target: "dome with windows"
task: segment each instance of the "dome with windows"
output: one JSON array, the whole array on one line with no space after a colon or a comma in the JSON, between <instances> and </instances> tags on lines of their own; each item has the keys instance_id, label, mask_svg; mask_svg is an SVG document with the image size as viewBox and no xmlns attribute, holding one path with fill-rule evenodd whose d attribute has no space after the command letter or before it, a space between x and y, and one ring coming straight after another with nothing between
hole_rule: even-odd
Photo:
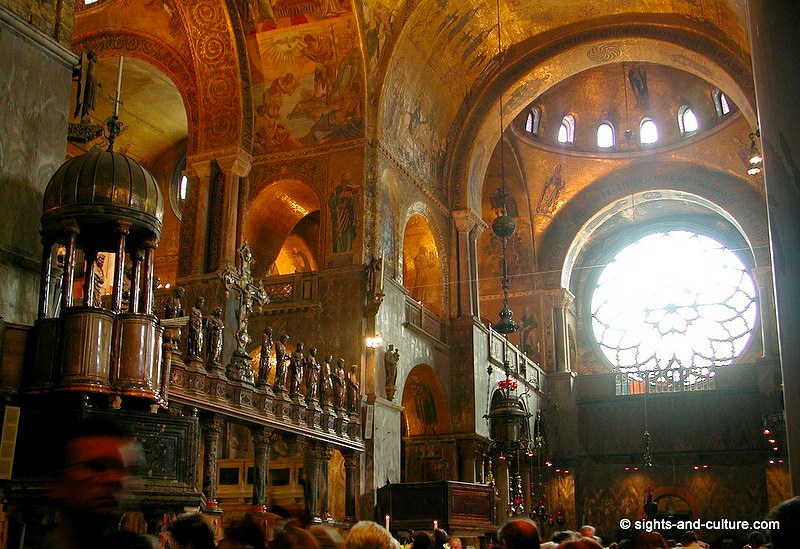
<instances>
[{"instance_id":1,"label":"dome with windows","mask_svg":"<svg viewBox=\"0 0 800 549\"><path fill-rule=\"evenodd\" d=\"M626 62L599 66L579 73L563 81L537 98L519 113L513 125L516 134L524 141L537 146L551 147L579 152L633 153L658 147L674 146L686 139L711 129L728 118L737 109L727 96L705 80L682 70L655 64Z\"/></svg>"}]
</instances>

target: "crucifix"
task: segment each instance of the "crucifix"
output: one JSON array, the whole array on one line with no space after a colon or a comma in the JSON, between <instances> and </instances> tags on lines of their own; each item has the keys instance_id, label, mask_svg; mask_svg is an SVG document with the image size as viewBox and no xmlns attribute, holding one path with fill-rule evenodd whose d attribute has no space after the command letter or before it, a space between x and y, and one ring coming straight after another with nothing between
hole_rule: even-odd
<instances>
[{"instance_id":1,"label":"crucifix","mask_svg":"<svg viewBox=\"0 0 800 549\"><path fill-rule=\"evenodd\" d=\"M236 320L237 324L233 332L236 343L236 349L227 368L226 373L229 379L254 384L254 377L251 361L252 357L247 353L247 346L251 340L248 330L248 320L256 306L260 310L269 300L261 281L256 282L251 273L251 264L255 261L246 241L239 251L240 265L238 270L230 265L219 275L226 289L226 295L233 290L237 303Z\"/></svg>"}]
</instances>

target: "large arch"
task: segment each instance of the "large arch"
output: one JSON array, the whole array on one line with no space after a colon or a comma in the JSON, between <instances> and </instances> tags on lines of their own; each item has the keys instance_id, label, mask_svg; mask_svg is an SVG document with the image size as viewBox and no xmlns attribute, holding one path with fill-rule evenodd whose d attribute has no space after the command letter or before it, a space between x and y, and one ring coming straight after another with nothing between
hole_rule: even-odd
<instances>
[{"instance_id":1,"label":"large arch","mask_svg":"<svg viewBox=\"0 0 800 549\"><path fill-rule=\"evenodd\" d=\"M451 186L451 200L456 208L478 207L487 164L486 151L493 150L498 137L497 124L502 93L505 126L533 99L565 79L587 69L605 64L624 62L643 62L672 66L704 79L726 92L737 105L751 125L755 125L755 103L749 59L721 37L713 38L683 20L681 27L665 25L666 21L659 17L636 24L624 23L612 17L549 32L513 46L506 53L503 74L490 81L479 82L474 90L474 101L465 104L453 121L451 136L443 175Z\"/></svg>"},{"instance_id":2,"label":"large arch","mask_svg":"<svg viewBox=\"0 0 800 549\"><path fill-rule=\"evenodd\" d=\"M243 233L248 242L255 257L259 259L253 272L259 277L278 257L284 244L299 224L315 213L319 213L321 207L319 198L308 183L297 178L286 178L275 180L264 186L250 201ZM322 259L319 255L323 249L317 237L317 242L306 242L309 248L308 252L313 253L315 264L319 264Z\"/></svg>"},{"instance_id":3,"label":"large arch","mask_svg":"<svg viewBox=\"0 0 800 549\"><path fill-rule=\"evenodd\" d=\"M432 434L442 434L451 433L453 429L446 395L440 379L435 370L426 363L414 365L403 384L403 389L401 402L404 408L403 418L404 422L403 431L409 437Z\"/></svg>"},{"instance_id":4,"label":"large arch","mask_svg":"<svg viewBox=\"0 0 800 549\"><path fill-rule=\"evenodd\" d=\"M435 299L439 310L431 309L438 315L448 310L449 295L445 281L449 280L448 255L444 235L430 209L422 203L418 202L414 204L407 210L403 220L402 229L402 239L399 245L401 253L397 255L402 259L398 275L408 273L411 267L405 264L408 259L413 260L419 250L419 246L412 251L406 241L409 224L415 219L420 218L424 221L425 229L428 234L424 239L428 248L435 247L436 263L436 275L438 288ZM412 287L406 279L402 283L411 291Z\"/></svg>"},{"instance_id":5,"label":"large arch","mask_svg":"<svg viewBox=\"0 0 800 549\"><path fill-rule=\"evenodd\" d=\"M567 203L540 240L539 255L540 271L552 273L550 287L559 287L562 280L562 271L576 246L580 246L579 236L595 227L593 221L598 212L637 192L668 190L687 195L684 199L694 201L693 196L699 197L700 201L719 215L725 212L728 220L736 223L754 252L756 265L765 265L769 260L769 236L767 230L766 209L753 206L764 202L764 198L754 187L729 174L710 170L702 166L675 162L643 162L614 172L581 191Z\"/></svg>"},{"instance_id":6,"label":"large arch","mask_svg":"<svg viewBox=\"0 0 800 549\"><path fill-rule=\"evenodd\" d=\"M102 16L105 5L76 15L76 29L80 32L75 41L75 49L91 49L101 55L116 56L135 56L157 67L169 76L181 93L189 122L188 154L193 155L216 150L218 156L236 152L239 148L248 151L252 148L252 116L251 99L244 96L241 81L248 85L247 68L242 69L239 57L245 54L235 40L232 21L224 0L215 0L201 3L187 2L185 6L179 2L175 2L175 10L167 18L156 18L149 12L129 14L134 27L123 30L108 26Z\"/></svg>"}]
</instances>

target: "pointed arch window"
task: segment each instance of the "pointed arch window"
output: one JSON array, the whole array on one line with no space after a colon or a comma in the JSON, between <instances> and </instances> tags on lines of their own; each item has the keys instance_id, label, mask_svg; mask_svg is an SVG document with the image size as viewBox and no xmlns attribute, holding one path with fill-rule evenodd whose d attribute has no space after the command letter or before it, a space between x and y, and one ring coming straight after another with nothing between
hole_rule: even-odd
<instances>
[{"instance_id":1,"label":"pointed arch window","mask_svg":"<svg viewBox=\"0 0 800 549\"><path fill-rule=\"evenodd\" d=\"M718 117L725 116L731 112L731 106L729 100L725 94L718 89L714 89L712 93L714 103L717 111Z\"/></svg>"},{"instance_id":2,"label":"pointed arch window","mask_svg":"<svg viewBox=\"0 0 800 549\"><path fill-rule=\"evenodd\" d=\"M559 130L557 139L559 143L566 144L570 144L574 143L575 129L575 121L573 116L568 114L563 117Z\"/></svg>"},{"instance_id":3,"label":"pointed arch window","mask_svg":"<svg viewBox=\"0 0 800 549\"><path fill-rule=\"evenodd\" d=\"M538 135L541 115L541 110L537 107L531 107L526 118L525 129L526 132L532 135Z\"/></svg>"},{"instance_id":4,"label":"pointed arch window","mask_svg":"<svg viewBox=\"0 0 800 549\"><path fill-rule=\"evenodd\" d=\"M597 146L600 148L611 148L615 146L615 138L614 129L610 122L603 122L598 126L597 133Z\"/></svg>"},{"instance_id":5,"label":"pointed arch window","mask_svg":"<svg viewBox=\"0 0 800 549\"><path fill-rule=\"evenodd\" d=\"M650 118L643 118L640 124L640 143L643 145L648 145L657 143L659 138L657 125L656 125L655 121Z\"/></svg>"},{"instance_id":6,"label":"pointed arch window","mask_svg":"<svg viewBox=\"0 0 800 549\"><path fill-rule=\"evenodd\" d=\"M697 131L699 127L699 124L696 116L691 108L687 105L683 105L679 108L678 115L678 120L680 131L683 136L691 134Z\"/></svg>"}]
</instances>

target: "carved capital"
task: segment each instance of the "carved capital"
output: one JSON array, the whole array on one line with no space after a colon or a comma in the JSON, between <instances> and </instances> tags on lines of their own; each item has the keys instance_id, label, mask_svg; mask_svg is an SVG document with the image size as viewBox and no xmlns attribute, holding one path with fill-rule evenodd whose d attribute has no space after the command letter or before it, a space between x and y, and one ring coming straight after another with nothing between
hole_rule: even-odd
<instances>
[{"instance_id":1,"label":"carved capital","mask_svg":"<svg viewBox=\"0 0 800 549\"><path fill-rule=\"evenodd\" d=\"M120 236L124 236L128 235L130 231L131 223L123 221L117 221L115 227L115 233Z\"/></svg>"},{"instance_id":2,"label":"carved capital","mask_svg":"<svg viewBox=\"0 0 800 549\"><path fill-rule=\"evenodd\" d=\"M471 209L453 211L452 214L454 224L458 232L470 232L474 227L478 229L477 237L488 227L487 223L482 219L478 213Z\"/></svg>"},{"instance_id":3,"label":"carved capital","mask_svg":"<svg viewBox=\"0 0 800 549\"><path fill-rule=\"evenodd\" d=\"M203 435L206 440L210 438L217 438L221 434L224 423L224 421L220 416L212 415L202 419L200 423Z\"/></svg>"},{"instance_id":4,"label":"carved capital","mask_svg":"<svg viewBox=\"0 0 800 549\"><path fill-rule=\"evenodd\" d=\"M250 428L250 431L254 447L271 447L275 441L275 435L271 430L262 426L255 426Z\"/></svg>"},{"instance_id":5,"label":"carved capital","mask_svg":"<svg viewBox=\"0 0 800 549\"><path fill-rule=\"evenodd\" d=\"M352 471L357 470L360 464L360 454L353 452L351 453L346 453L343 455L344 459L344 464L345 470L350 470Z\"/></svg>"}]
</instances>

